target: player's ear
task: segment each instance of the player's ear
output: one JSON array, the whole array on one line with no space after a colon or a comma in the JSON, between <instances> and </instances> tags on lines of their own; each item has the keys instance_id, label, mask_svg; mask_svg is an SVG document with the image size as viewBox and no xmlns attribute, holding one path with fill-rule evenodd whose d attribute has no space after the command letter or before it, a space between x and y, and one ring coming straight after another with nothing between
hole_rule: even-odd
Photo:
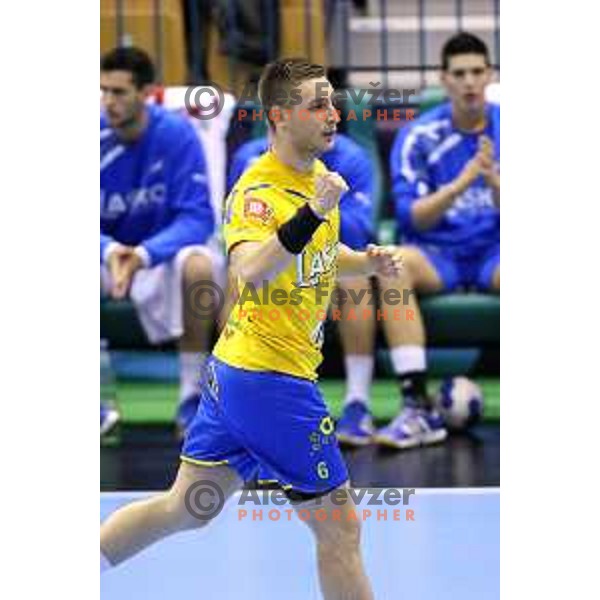
<instances>
[{"instance_id":1,"label":"player's ear","mask_svg":"<svg viewBox=\"0 0 600 600\"><path fill-rule=\"evenodd\" d=\"M138 92L142 97L144 101L149 99L151 97L158 97L158 86L153 83L151 84L146 84L142 86L138 90Z\"/></svg>"}]
</instances>

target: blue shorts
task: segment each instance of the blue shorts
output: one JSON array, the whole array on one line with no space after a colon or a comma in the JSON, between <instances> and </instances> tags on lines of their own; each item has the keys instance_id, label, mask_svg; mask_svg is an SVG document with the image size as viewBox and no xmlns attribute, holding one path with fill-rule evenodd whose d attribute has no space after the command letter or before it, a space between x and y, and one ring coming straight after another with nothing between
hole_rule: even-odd
<instances>
[{"instance_id":1,"label":"blue shorts","mask_svg":"<svg viewBox=\"0 0 600 600\"><path fill-rule=\"evenodd\" d=\"M493 276L500 263L500 245L496 244L476 253L462 257L442 248L416 244L411 244L418 248L435 268L444 286L444 291L449 292L462 287L485 292L491 290L493 282Z\"/></svg>"},{"instance_id":2,"label":"blue shorts","mask_svg":"<svg viewBox=\"0 0 600 600\"><path fill-rule=\"evenodd\" d=\"M330 492L348 480L348 473L334 431L334 424L318 387L313 382L288 375L271 372L255 372L229 366L211 356L206 365L198 411L187 433L181 457L182 461L203 466L227 465L236 471L244 481L257 479L259 470L273 475L283 488L309 494Z\"/></svg>"}]
</instances>

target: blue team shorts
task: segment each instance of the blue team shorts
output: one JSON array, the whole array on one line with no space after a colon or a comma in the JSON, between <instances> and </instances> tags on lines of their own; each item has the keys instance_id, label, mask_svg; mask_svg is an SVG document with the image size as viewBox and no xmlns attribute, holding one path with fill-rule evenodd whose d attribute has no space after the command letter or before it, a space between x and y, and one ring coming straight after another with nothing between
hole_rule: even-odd
<instances>
[{"instance_id":1,"label":"blue team shorts","mask_svg":"<svg viewBox=\"0 0 600 600\"><path fill-rule=\"evenodd\" d=\"M182 461L203 466L226 465L234 469L244 481L257 479L259 471L269 473L283 488L307 494L324 494L340 486L348 480L348 472L334 432L334 424L317 385L311 381L275 372L254 372L230 366L211 356L206 363L198 412L187 432L181 456Z\"/></svg>"},{"instance_id":2,"label":"blue team shorts","mask_svg":"<svg viewBox=\"0 0 600 600\"><path fill-rule=\"evenodd\" d=\"M442 248L416 244L411 244L420 250L433 265L440 277L444 286L444 291L450 292L460 288L476 289L483 292L491 290L495 271L500 263L500 244L495 244L478 252L463 256Z\"/></svg>"}]
</instances>

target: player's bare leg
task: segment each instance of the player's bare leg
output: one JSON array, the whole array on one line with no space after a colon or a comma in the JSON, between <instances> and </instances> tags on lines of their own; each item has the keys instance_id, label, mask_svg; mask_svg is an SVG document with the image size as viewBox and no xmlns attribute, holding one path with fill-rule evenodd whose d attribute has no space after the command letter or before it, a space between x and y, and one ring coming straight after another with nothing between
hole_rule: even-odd
<instances>
[{"instance_id":1,"label":"player's bare leg","mask_svg":"<svg viewBox=\"0 0 600 600\"><path fill-rule=\"evenodd\" d=\"M337 497L337 490L334 503L331 495L323 497L318 502L312 501L298 505L297 510L309 510L310 518L305 521L314 534L317 546L317 555L320 584L324 600L373 600L373 593L364 566L360 547L361 525L357 516L355 503L350 496L346 496L346 501L342 504ZM322 517L324 511L326 518ZM316 514L321 511L321 516Z\"/></svg>"},{"instance_id":2,"label":"player's bare leg","mask_svg":"<svg viewBox=\"0 0 600 600\"><path fill-rule=\"evenodd\" d=\"M102 554L111 566L115 566L131 557L150 545L168 536L181 531L201 528L208 524L214 511L214 503L217 499L195 503L191 512L186 505L186 493L192 484L201 481L214 482L222 491L226 499L242 486L242 481L233 470L226 466L200 467L182 462L175 481L171 489L147 499L129 504L111 514L101 525L100 545ZM206 515L202 515L203 505L207 506Z\"/></svg>"},{"instance_id":3,"label":"player's bare leg","mask_svg":"<svg viewBox=\"0 0 600 600\"><path fill-rule=\"evenodd\" d=\"M371 282L368 277L358 277L350 279L344 279L337 284L347 300L340 307L341 319L338 325L344 355L346 382L346 390L343 413L338 423L338 438L347 444L362 445L370 442L373 432L373 428L368 408L375 361L374 354L375 322L376 309Z\"/></svg>"},{"instance_id":4,"label":"player's bare leg","mask_svg":"<svg viewBox=\"0 0 600 600\"><path fill-rule=\"evenodd\" d=\"M416 292L433 293L443 290L443 283L434 267L419 249L411 246L406 246L399 249L402 256L404 266L401 276L395 279L380 278L381 296L381 308L388 313L387 320L382 320L390 351L392 365L399 382L404 400L404 410L385 428L377 432L375 438L377 442L388 447L399 449L411 448L419 445L436 443L445 439L447 434L440 416L430 410L431 403L427 390L426 335ZM390 290L399 290L401 294L401 303L394 306L386 306L385 295ZM393 318L395 309L401 318Z\"/></svg>"},{"instance_id":5,"label":"player's bare leg","mask_svg":"<svg viewBox=\"0 0 600 600\"><path fill-rule=\"evenodd\" d=\"M207 313L206 318L201 318L195 310L191 310L188 304L191 299L189 291L196 282L203 281L213 281L213 269L210 259L205 255L197 253L188 256L184 261L182 282L183 290L183 320L184 332L179 341L180 361L180 382L179 405L177 417L177 425L182 432L188 427L196 412L200 378L202 365L210 348L212 332L215 318ZM210 299L200 299L203 305L210 305Z\"/></svg>"}]
</instances>

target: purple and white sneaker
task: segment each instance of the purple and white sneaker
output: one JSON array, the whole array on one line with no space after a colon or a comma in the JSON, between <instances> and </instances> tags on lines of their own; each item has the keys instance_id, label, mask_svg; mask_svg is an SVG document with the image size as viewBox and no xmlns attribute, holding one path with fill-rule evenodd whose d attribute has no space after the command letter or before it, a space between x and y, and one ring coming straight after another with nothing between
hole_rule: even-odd
<instances>
[{"instance_id":1,"label":"purple and white sneaker","mask_svg":"<svg viewBox=\"0 0 600 600\"><path fill-rule=\"evenodd\" d=\"M447 433L442 417L435 411L430 411L419 408L405 407L393 421L374 435L375 442L383 446L396 449L406 449L439 443L446 439Z\"/></svg>"}]
</instances>

